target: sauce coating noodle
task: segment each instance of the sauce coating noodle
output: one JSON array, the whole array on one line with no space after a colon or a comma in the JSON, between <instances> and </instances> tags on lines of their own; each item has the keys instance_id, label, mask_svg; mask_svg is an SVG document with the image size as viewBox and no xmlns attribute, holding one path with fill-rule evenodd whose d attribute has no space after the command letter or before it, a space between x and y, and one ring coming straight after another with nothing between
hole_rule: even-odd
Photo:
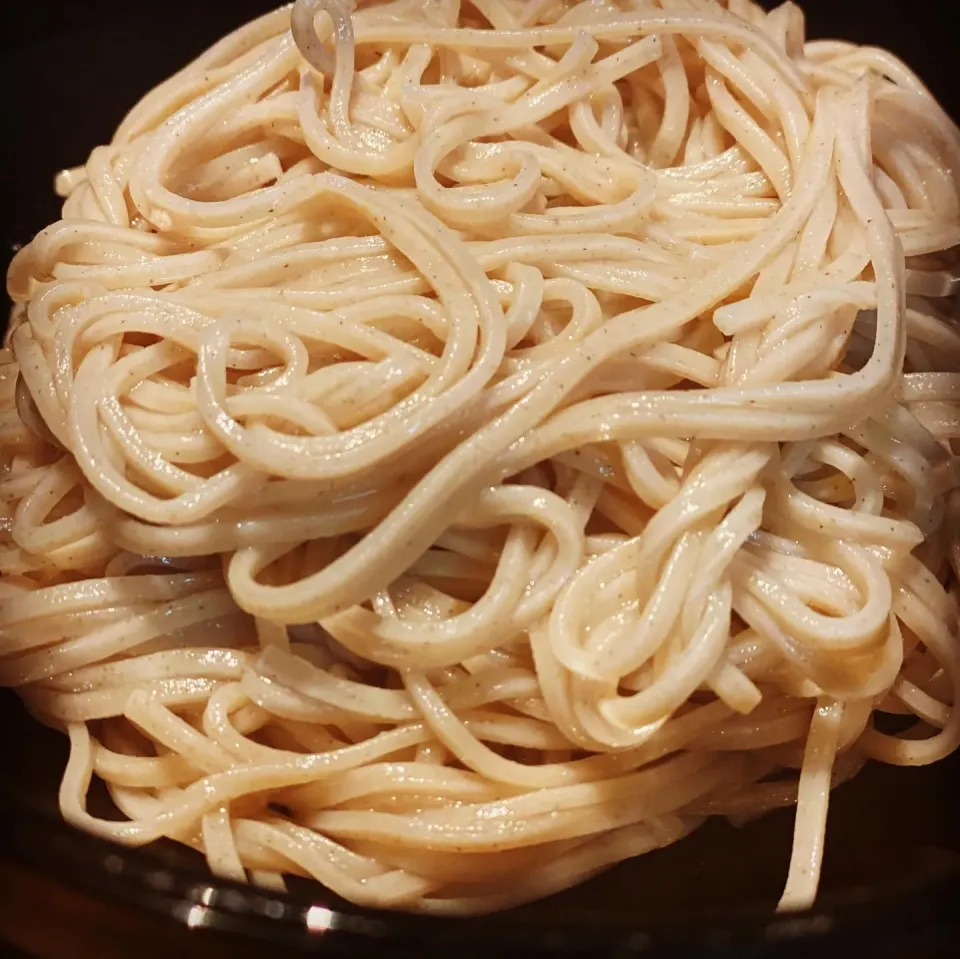
<instances>
[{"instance_id":1,"label":"sauce coating noodle","mask_svg":"<svg viewBox=\"0 0 960 959\"><path fill-rule=\"evenodd\" d=\"M829 793L871 759L907 766L938 762L960 744L960 647L957 626L960 334L950 318L960 226L960 133L910 69L885 51L805 38L802 12L790 2L768 13L748 0L391 0L300 0L238 29L139 102L108 143L58 179L63 215L16 255L7 276L15 311L0 363L0 684L18 689L34 716L70 736L59 804L69 823L130 846L168 836L204 852L214 873L282 888L284 874L310 876L356 904L447 914L490 912L566 888L617 862L679 840L713 814L739 821L796 802L795 842L782 908L806 907L816 895ZM91 777L102 778L127 821L99 820L85 808ZM899 737L884 732L878 713L913 717Z\"/></svg>"}]
</instances>

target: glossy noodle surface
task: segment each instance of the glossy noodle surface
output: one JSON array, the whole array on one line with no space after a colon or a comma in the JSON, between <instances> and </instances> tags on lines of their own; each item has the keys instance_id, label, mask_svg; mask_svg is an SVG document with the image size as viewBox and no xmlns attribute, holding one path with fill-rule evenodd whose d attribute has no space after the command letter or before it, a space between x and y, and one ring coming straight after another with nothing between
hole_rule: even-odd
<instances>
[{"instance_id":1,"label":"glossy noodle surface","mask_svg":"<svg viewBox=\"0 0 960 959\"><path fill-rule=\"evenodd\" d=\"M951 318L960 240L960 133L913 73L890 53L838 41L807 41L801 9L788 3L768 13L746 0L410 0L298 2L240 28L145 97L84 166L60 174L63 215L16 255L7 276L14 309L0 374L0 684L16 688L37 720L64 730L72 744L59 801L69 823L130 846L167 836L202 851L216 874L279 888L288 874L307 876L358 904L446 914L488 912L547 895L688 834L711 815L741 820L796 803L795 843L781 907L805 907L817 891L830 791L872 759L908 767L940 761L960 744L957 581L960 462L960 332ZM91 777L102 778L126 821L96 819L85 807ZM893 736L880 714L902 716Z\"/></svg>"}]
</instances>

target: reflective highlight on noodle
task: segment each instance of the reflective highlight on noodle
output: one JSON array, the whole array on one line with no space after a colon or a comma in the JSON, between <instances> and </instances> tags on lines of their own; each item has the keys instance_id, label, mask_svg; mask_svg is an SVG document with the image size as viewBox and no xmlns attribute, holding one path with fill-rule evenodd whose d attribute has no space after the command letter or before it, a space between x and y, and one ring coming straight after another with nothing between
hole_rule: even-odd
<instances>
[{"instance_id":1,"label":"reflective highlight on noodle","mask_svg":"<svg viewBox=\"0 0 960 959\"><path fill-rule=\"evenodd\" d=\"M747 0L392 0L301 0L239 29L143 99L85 165L59 176L64 214L15 256L7 281L15 305L0 374L0 680L71 741L59 802L69 823L130 846L168 836L202 851L216 874L281 887L284 874L309 876L357 904L453 914L492 911L563 889L619 861L679 840L711 815L740 821L796 803L795 841L782 907L809 905L818 883L829 792L871 760L909 766L940 761L960 742L957 618L960 334L949 318L960 222L960 134L917 78L890 53L836 41L805 42L802 12L789 2L768 14ZM85 809L91 777L102 778L127 821L102 821ZM910 717L899 736L876 719L882 712Z\"/></svg>"}]
</instances>

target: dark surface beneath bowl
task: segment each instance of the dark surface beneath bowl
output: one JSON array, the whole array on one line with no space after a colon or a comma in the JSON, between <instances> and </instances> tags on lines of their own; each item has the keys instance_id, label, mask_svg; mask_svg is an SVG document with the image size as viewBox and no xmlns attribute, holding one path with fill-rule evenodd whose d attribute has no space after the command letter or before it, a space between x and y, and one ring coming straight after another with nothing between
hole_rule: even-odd
<instances>
[{"instance_id":1,"label":"dark surface beneath bowl","mask_svg":"<svg viewBox=\"0 0 960 959\"><path fill-rule=\"evenodd\" d=\"M624 864L583 886L536 904L480 921L441 921L360 911L305 883L282 897L211 880L199 856L164 842L140 850L119 849L65 827L57 810L57 790L66 755L65 738L29 720L14 695L0 691L0 853L99 898L162 913L186 925L204 925L223 934L280 946L343 955L487 956L492 954L730 956L847 955L909 957L960 954L954 907L960 902L960 818L957 808L960 756L926 769L893 769L873 765L835 794L830 810L822 891L816 910L796 917L774 917L773 908L787 871L793 815L786 809L739 829L714 821L678 845ZM51 181L56 169L82 162L93 145L106 141L125 111L138 97L229 29L274 5L263 0L166 0L160 5L122 0L51 1L2 3L0 75L3 81L3 245L8 252L58 215ZM912 64L955 117L960 111L952 5L930 1L814 0L805 4L811 36L838 36L891 48ZM309 933L305 918L311 906L332 909L327 934ZM110 807L95 786L91 804L101 814Z\"/></svg>"}]
</instances>

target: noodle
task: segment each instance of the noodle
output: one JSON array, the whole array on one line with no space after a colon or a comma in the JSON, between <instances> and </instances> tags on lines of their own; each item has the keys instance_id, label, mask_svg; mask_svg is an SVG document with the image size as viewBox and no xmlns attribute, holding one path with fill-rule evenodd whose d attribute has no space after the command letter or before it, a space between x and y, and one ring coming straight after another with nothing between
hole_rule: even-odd
<instances>
[{"instance_id":1,"label":"noodle","mask_svg":"<svg viewBox=\"0 0 960 959\"><path fill-rule=\"evenodd\" d=\"M17 688L35 717L70 737L59 805L69 823L130 846L167 836L202 851L215 874L281 888L283 874L309 876L357 904L453 915L502 909L573 885L619 861L679 840L713 814L739 821L796 802L794 852L781 908L805 908L816 896L830 789L873 759L906 766L937 762L960 745L957 577L960 572L960 336L948 317L960 231L960 134L909 68L884 51L804 40L803 14L790 2L767 14L746 0L460 0L367 2L300 0L237 30L145 97L83 167L59 175L63 217L16 254L7 278L14 309L0 368L0 684ZM126 821L100 820L85 808L91 777L102 778ZM880 713L914 717L900 737L883 732Z\"/></svg>"}]
</instances>

